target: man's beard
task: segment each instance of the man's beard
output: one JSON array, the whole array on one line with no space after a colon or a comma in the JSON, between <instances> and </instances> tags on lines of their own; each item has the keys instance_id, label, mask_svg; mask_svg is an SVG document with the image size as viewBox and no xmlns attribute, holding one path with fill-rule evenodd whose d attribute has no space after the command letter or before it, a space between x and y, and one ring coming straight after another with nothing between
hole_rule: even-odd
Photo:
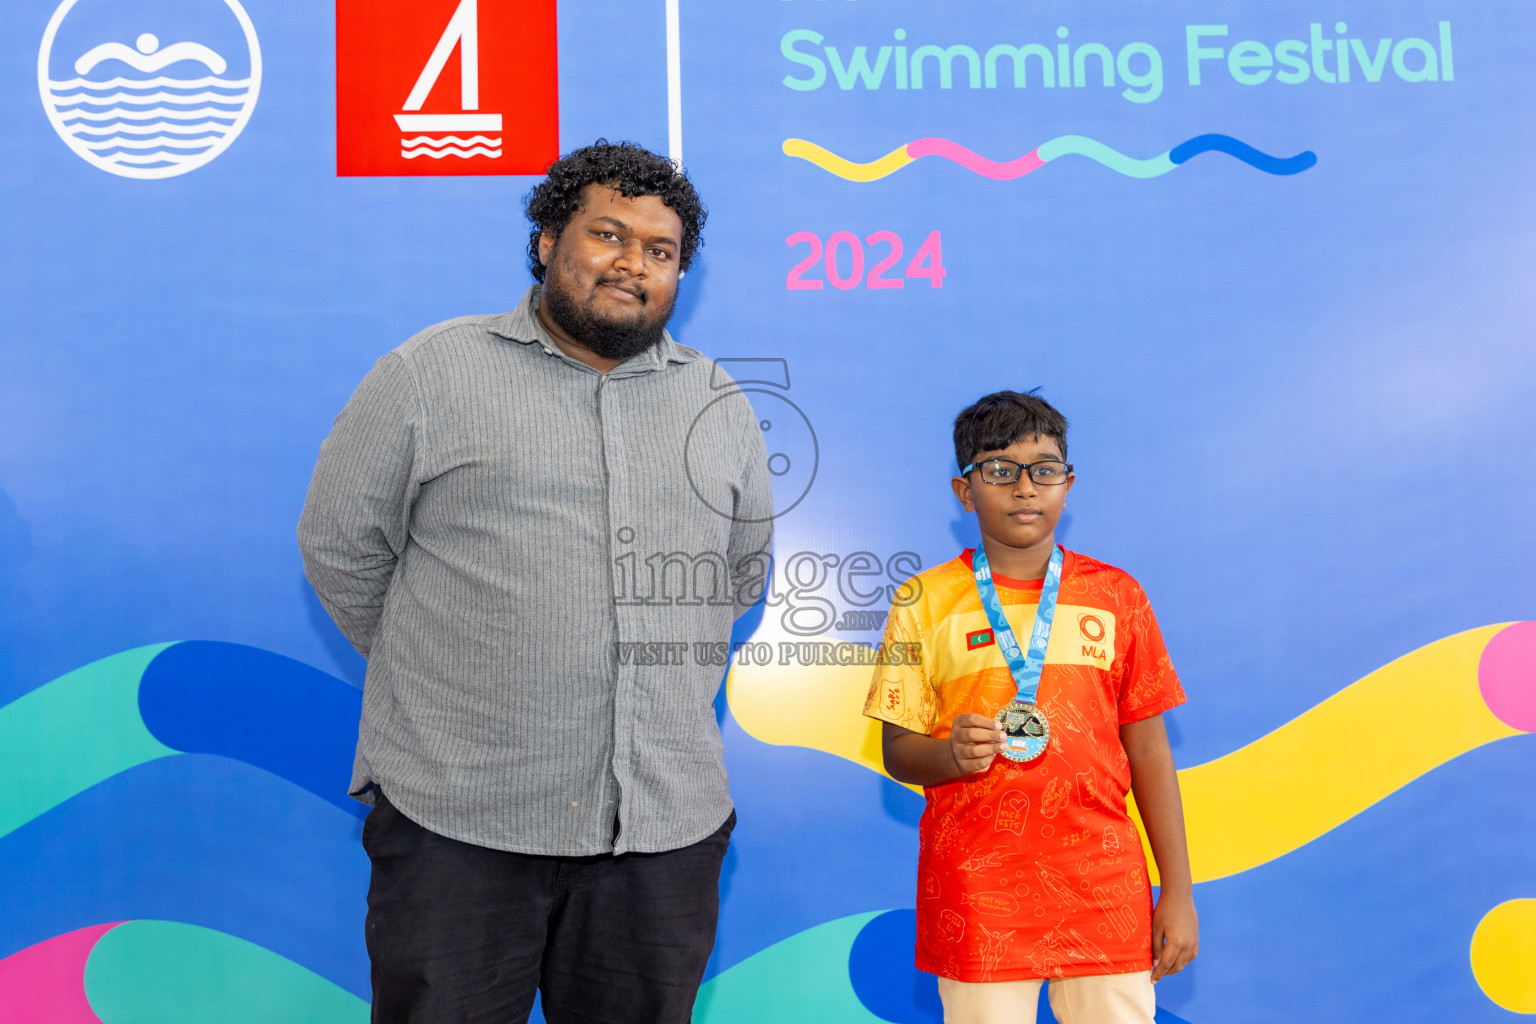
<instances>
[{"instance_id":1,"label":"man's beard","mask_svg":"<svg viewBox=\"0 0 1536 1024\"><path fill-rule=\"evenodd\" d=\"M652 295L644 302L632 318L606 318L598 314L592 296L583 302L561 284L560 268L552 265L541 290L540 306L552 322L578 343L602 358L622 361L644 352L659 343L673 310L675 298L651 313L649 308L658 302Z\"/></svg>"}]
</instances>

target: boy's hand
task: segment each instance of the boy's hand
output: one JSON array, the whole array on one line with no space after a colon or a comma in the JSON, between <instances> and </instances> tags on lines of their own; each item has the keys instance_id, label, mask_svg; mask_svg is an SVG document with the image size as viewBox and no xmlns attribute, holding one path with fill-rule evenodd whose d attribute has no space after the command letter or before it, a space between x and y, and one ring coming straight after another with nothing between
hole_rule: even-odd
<instances>
[{"instance_id":1,"label":"boy's hand","mask_svg":"<svg viewBox=\"0 0 1536 1024\"><path fill-rule=\"evenodd\" d=\"M1166 975L1178 973L1197 956L1198 948L1198 920L1190 893L1170 893L1162 892L1153 913L1152 929L1153 967L1150 978L1154 983Z\"/></svg>"},{"instance_id":2,"label":"boy's hand","mask_svg":"<svg viewBox=\"0 0 1536 1024\"><path fill-rule=\"evenodd\" d=\"M952 724L949 740L950 749L956 764L964 775L985 771L992 763L996 755L1004 749L1004 735L1002 725L995 720L975 713L966 713L958 716Z\"/></svg>"}]
</instances>

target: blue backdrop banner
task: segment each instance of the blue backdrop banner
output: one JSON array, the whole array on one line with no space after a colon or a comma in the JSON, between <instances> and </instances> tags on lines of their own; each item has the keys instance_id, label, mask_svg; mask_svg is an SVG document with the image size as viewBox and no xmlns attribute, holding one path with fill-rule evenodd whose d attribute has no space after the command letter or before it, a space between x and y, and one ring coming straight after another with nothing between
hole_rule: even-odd
<instances>
[{"instance_id":1,"label":"blue backdrop banner","mask_svg":"<svg viewBox=\"0 0 1536 1024\"><path fill-rule=\"evenodd\" d=\"M968 0L336 0L15 0L0 7L0 281L0 1018L11 1024L367 1020L361 809L345 795L365 665L330 623L303 577L294 531L321 439L372 362L421 328L452 316L510 310L529 282L521 198L553 155L607 136L680 158L710 209L705 248L682 284L673 334L723 363L748 392L769 443L777 509L774 586L718 658L720 719L740 822L725 866L720 934L694 1019L715 1024L941 1020L933 979L912 968L919 795L881 772L876 726L859 715L887 606L904 580L977 542L950 490L952 417L984 392L1036 388L1069 417L1077 477L1059 539L1132 573L1148 591L1190 701L1166 717L1183 787L1203 946L1196 964L1157 985L1159 1020L1502 1022L1536 1012L1536 622L1536 402L1536 235L1534 6L1491 2L1339 0L1327 5Z\"/></svg>"}]
</instances>

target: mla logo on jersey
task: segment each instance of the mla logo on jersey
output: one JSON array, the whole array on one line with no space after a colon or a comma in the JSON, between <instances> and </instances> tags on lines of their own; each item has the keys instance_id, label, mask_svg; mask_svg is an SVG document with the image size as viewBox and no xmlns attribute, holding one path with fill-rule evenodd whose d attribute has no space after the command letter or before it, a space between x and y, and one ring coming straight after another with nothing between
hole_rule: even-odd
<instances>
[{"instance_id":1,"label":"mla logo on jersey","mask_svg":"<svg viewBox=\"0 0 1536 1024\"><path fill-rule=\"evenodd\" d=\"M138 179L168 178L201 168L225 151L246 126L257 102L261 78L261 51L252 22L238 0L183 0L177 3L124 3L119 0L63 0L47 25L38 56L38 83L43 105L51 124L70 149L97 168L119 176Z\"/></svg>"},{"instance_id":2,"label":"mla logo on jersey","mask_svg":"<svg viewBox=\"0 0 1536 1024\"><path fill-rule=\"evenodd\" d=\"M541 174L558 155L558 99L555 0L337 0L337 174L344 176Z\"/></svg>"}]
</instances>

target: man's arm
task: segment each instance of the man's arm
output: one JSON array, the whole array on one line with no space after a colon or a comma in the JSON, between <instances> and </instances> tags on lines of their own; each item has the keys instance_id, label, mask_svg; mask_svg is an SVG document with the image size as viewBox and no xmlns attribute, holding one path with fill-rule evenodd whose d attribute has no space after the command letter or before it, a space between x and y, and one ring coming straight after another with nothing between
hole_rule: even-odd
<instances>
[{"instance_id":1,"label":"man's arm","mask_svg":"<svg viewBox=\"0 0 1536 1024\"><path fill-rule=\"evenodd\" d=\"M1194 906L1182 806L1177 776L1161 713L1120 727L1120 738L1129 759L1134 794L1161 879L1160 892L1152 921L1153 981L1182 970L1198 953L1198 921Z\"/></svg>"},{"instance_id":2,"label":"man's arm","mask_svg":"<svg viewBox=\"0 0 1536 1024\"><path fill-rule=\"evenodd\" d=\"M339 629L365 658L374 644L386 593L407 538L410 508L417 491L414 474L418 408L414 385L401 358L391 353L382 358L362 381L323 442L297 532L307 577Z\"/></svg>"},{"instance_id":3,"label":"man's arm","mask_svg":"<svg viewBox=\"0 0 1536 1024\"><path fill-rule=\"evenodd\" d=\"M770 472L767 467L767 453L762 433L749 405L742 401L747 415L739 428L745 453L742 477L734 498L733 515L728 543L727 558L734 606L734 616L738 618L755 605L762 595L772 569L771 556L774 511Z\"/></svg>"},{"instance_id":4,"label":"man's arm","mask_svg":"<svg viewBox=\"0 0 1536 1024\"><path fill-rule=\"evenodd\" d=\"M965 713L955 719L948 737L936 738L913 732L888 722L882 722L882 752L885 769L896 781L927 787L940 785L968 775L985 771L1004 746L1002 726L996 721L975 713Z\"/></svg>"}]
</instances>

